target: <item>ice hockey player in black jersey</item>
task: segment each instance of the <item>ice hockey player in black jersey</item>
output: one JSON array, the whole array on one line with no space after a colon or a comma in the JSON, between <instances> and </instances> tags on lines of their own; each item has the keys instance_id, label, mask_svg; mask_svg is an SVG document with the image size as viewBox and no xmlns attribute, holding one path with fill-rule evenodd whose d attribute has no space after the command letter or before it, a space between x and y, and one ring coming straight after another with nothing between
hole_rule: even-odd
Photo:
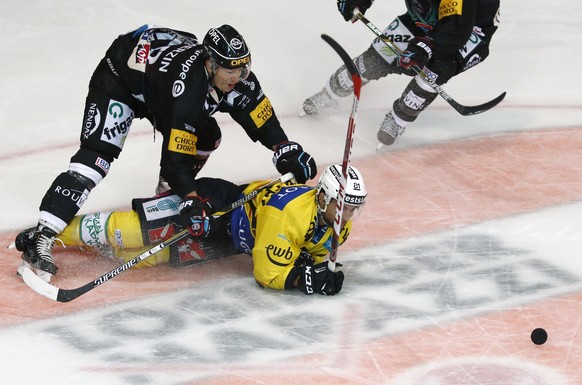
<instances>
[{"instance_id":1,"label":"ice hockey player in black jersey","mask_svg":"<svg viewBox=\"0 0 582 385\"><path fill-rule=\"evenodd\" d=\"M489 46L492 36L498 28L500 0L405 0L407 12L397 17L383 30L383 35L389 38L404 53L400 58L395 54L379 39L375 39L367 50L353 59L362 75L364 84L372 80L377 80L390 74L403 74L414 77L408 84L400 97L393 102L392 109L384 118L377 135L378 140L383 144L390 145L403 133L407 125L415 120L419 115L439 94L412 70L412 66L416 65L423 69L436 84L442 85L458 74L471 68L486 59L489 54ZM303 108L306 114L315 115L336 107L339 99L352 94L351 76L343 65L330 78L322 90L304 101ZM371 6L374 0L337 0L338 9L346 21L356 21L353 11L357 8L363 13Z\"/></svg>"},{"instance_id":2,"label":"ice hockey player in black jersey","mask_svg":"<svg viewBox=\"0 0 582 385\"><path fill-rule=\"evenodd\" d=\"M68 170L57 176L41 201L38 225L26 243L21 247L23 263L29 263L48 279L58 271L52 256L55 235L61 232L73 218L87 198L91 190L107 175L113 161L120 155L134 118L146 118L163 137L160 166L160 180L157 193L168 188L186 200L196 195L196 176L221 141L221 130L212 115L217 111L229 113L251 139L274 151L273 162L280 173L293 172L297 181L303 183L317 174L315 160L297 143L289 140L257 78L251 70L251 55L245 40L232 26L226 25L210 29L201 42L191 33L153 26L145 25L136 30L119 36L111 45L90 79L80 138L80 149L71 158ZM191 205L186 205L182 215L188 217L204 210L193 200Z\"/></svg>"}]
</instances>

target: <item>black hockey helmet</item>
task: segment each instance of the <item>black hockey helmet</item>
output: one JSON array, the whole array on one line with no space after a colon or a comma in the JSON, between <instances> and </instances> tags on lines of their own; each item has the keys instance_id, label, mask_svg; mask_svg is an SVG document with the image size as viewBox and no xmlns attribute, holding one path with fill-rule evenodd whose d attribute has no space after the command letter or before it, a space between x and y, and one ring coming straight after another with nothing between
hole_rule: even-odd
<instances>
[{"instance_id":1,"label":"black hockey helmet","mask_svg":"<svg viewBox=\"0 0 582 385\"><path fill-rule=\"evenodd\" d=\"M231 26L226 24L216 28L211 28L204 37L203 42L207 55L213 62L221 67L228 69L236 69L241 68L249 70L251 62L251 56L247 45L242 36Z\"/></svg>"},{"instance_id":2,"label":"black hockey helmet","mask_svg":"<svg viewBox=\"0 0 582 385\"><path fill-rule=\"evenodd\" d=\"M417 22L420 22L429 26L434 27L437 21L437 2L433 0L405 0L406 5L408 12L413 20Z\"/></svg>"}]
</instances>

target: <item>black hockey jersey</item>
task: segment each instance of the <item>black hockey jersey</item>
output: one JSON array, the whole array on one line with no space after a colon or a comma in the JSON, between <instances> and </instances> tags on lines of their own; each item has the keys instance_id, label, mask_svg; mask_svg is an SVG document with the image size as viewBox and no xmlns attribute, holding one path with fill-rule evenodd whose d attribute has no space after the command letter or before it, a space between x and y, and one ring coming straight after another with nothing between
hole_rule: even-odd
<instances>
[{"instance_id":1,"label":"black hockey jersey","mask_svg":"<svg viewBox=\"0 0 582 385\"><path fill-rule=\"evenodd\" d=\"M218 147L221 137L220 130L212 116L217 111L229 113L234 120L239 123L253 141L258 141L270 149L287 139L273 108L252 71L247 78L238 82L233 90L225 94L212 86L204 65L205 61L204 48L193 34L166 28L144 25L138 29L119 37L106 54L105 59L111 72L129 88L132 96L139 105L135 115L141 118L148 118L164 138L161 162L162 174L175 192L184 195L195 189L195 171L196 155L208 154Z\"/></svg>"},{"instance_id":2,"label":"black hockey jersey","mask_svg":"<svg viewBox=\"0 0 582 385\"><path fill-rule=\"evenodd\" d=\"M405 0L409 16L426 34L433 41L433 57L446 56L455 53L465 45L473 31L474 26L482 29L484 33L490 35L497 29L500 0Z\"/></svg>"}]
</instances>

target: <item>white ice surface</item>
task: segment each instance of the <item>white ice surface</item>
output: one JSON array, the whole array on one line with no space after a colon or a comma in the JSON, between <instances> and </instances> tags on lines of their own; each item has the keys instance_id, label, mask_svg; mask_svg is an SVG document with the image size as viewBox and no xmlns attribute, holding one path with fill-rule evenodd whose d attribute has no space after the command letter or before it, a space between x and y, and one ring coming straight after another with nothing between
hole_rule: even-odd
<instances>
[{"instance_id":1,"label":"white ice surface","mask_svg":"<svg viewBox=\"0 0 582 385\"><path fill-rule=\"evenodd\" d=\"M342 346L330 329L347 325L341 316L356 307L362 316L356 321L367 325L348 337L360 342L482 313L518 307L538 297L542 298L581 290L582 203L573 203L501 220L482 223L451 231L413 238L345 254L347 273L354 277L341 295L334 298L310 297L295 293L267 293L256 288L249 275L235 280L204 283L196 288L88 310L77 314L0 329L0 383L8 385L29 384L189 384L208 375L234 372L252 384L254 369L271 364L287 379L298 367L279 365L281 361L325 350L334 357L340 357ZM65 169L76 151L88 79L114 37L148 22L190 31L202 37L209 28L226 23L236 26L252 49L254 69L290 137L300 142L322 164L341 161L350 104L347 100L339 111L323 119L298 118L303 100L321 88L327 78L340 64L338 56L319 37L322 32L331 35L353 56L365 49L374 36L362 25L345 23L336 10L335 1L150 1L1 1L0 20L5 38L0 39L0 174L0 232L14 232L36 222L39 202L55 176ZM479 104L507 91L506 100L490 112L472 117L461 117L442 100L436 101L394 147L385 151L505 132L574 127L582 128L582 83L578 64L582 58L582 3L577 0L505 0L502 5L502 24L494 38L489 59L444 87L461 104ZM152 195L157 178L161 136L154 141L149 123L135 120L123 152L104 181L92 193L82 213L128 206L132 197ZM224 139L202 173L239 182L276 176L268 151L252 141L226 116L218 116ZM362 93L353 152L355 159L376 153L375 135L380 121L409 79L392 77L367 85ZM403 1L377 1L366 15L381 28L404 10ZM525 372L542 372L548 384L564 383L562 367L533 367L521 362ZM440 270L423 267L421 248L430 253L441 248L447 253ZM349 365L341 369L328 360L316 366L354 383L368 383L354 376ZM499 245L480 248L474 259L460 263L457 257L471 255L473 234L479 239L489 236ZM374 285L374 278L378 269L412 274ZM414 384L426 368L422 366L386 384ZM490 277L491 268L516 279L504 285ZM297 314L305 314L303 323L297 320ZM483 356L472 362L492 360Z\"/></svg>"}]
</instances>

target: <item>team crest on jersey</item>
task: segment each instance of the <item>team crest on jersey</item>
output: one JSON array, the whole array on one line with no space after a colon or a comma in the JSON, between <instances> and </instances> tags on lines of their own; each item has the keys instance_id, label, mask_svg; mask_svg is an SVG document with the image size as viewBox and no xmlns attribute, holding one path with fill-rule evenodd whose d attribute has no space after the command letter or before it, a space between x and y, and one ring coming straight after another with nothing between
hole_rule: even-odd
<instances>
[{"instance_id":1,"label":"team crest on jersey","mask_svg":"<svg viewBox=\"0 0 582 385\"><path fill-rule=\"evenodd\" d=\"M173 128L170 133L170 139L168 145L168 149L169 151L181 153L191 155L196 155L197 151L196 147L197 139L196 135L190 133L185 131L178 130Z\"/></svg>"},{"instance_id":2,"label":"team crest on jersey","mask_svg":"<svg viewBox=\"0 0 582 385\"><path fill-rule=\"evenodd\" d=\"M273 115L273 108L269 100L266 96L260 104L249 114L252 119L258 128L262 127L267 120Z\"/></svg>"},{"instance_id":3,"label":"team crest on jersey","mask_svg":"<svg viewBox=\"0 0 582 385\"><path fill-rule=\"evenodd\" d=\"M445 17L453 15L462 15L463 0L442 0L439 6L438 17L439 21L440 20Z\"/></svg>"}]
</instances>

